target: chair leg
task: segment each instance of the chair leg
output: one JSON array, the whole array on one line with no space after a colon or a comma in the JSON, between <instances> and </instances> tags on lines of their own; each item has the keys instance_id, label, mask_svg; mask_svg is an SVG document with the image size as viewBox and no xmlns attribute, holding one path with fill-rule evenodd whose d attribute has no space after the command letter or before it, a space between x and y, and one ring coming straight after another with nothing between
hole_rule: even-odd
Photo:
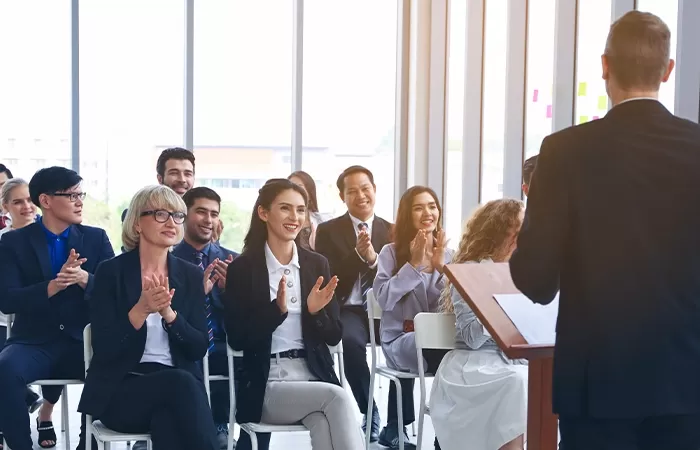
<instances>
[{"instance_id":1,"label":"chair leg","mask_svg":"<svg viewBox=\"0 0 700 450\"><path fill-rule=\"evenodd\" d=\"M152 441L149 437L146 442L147 442L147 450L153 450L152 446L153 444L152 445Z\"/></svg>"},{"instance_id":2,"label":"chair leg","mask_svg":"<svg viewBox=\"0 0 700 450\"><path fill-rule=\"evenodd\" d=\"M70 441L69 409L69 403L68 392L69 386L64 384L62 395L62 429L64 434L65 444L65 450L71 450Z\"/></svg>"},{"instance_id":3,"label":"chair leg","mask_svg":"<svg viewBox=\"0 0 700 450\"><path fill-rule=\"evenodd\" d=\"M258 450L258 443L256 433L255 434L254 432L249 434L251 442L251 450Z\"/></svg>"},{"instance_id":4,"label":"chair leg","mask_svg":"<svg viewBox=\"0 0 700 450\"><path fill-rule=\"evenodd\" d=\"M85 449L88 450L92 450L92 416L90 415L86 415L85 419L86 425Z\"/></svg>"},{"instance_id":5,"label":"chair leg","mask_svg":"<svg viewBox=\"0 0 700 450\"><path fill-rule=\"evenodd\" d=\"M103 441L99 440L97 440L97 444L98 450L105 450L105 443Z\"/></svg>"},{"instance_id":6,"label":"chair leg","mask_svg":"<svg viewBox=\"0 0 700 450\"><path fill-rule=\"evenodd\" d=\"M402 387L398 378L392 379L396 387L397 403L398 434L399 438L399 450L404 450L404 435L403 431L404 427L403 415L402 394Z\"/></svg>"},{"instance_id":7,"label":"chair leg","mask_svg":"<svg viewBox=\"0 0 700 450\"><path fill-rule=\"evenodd\" d=\"M421 450L422 444L424 426L425 414L425 410L424 403L422 403L419 411L418 424L417 450ZM415 426L414 428L414 437L415 435ZM422 398L420 402L423 402Z\"/></svg>"},{"instance_id":8,"label":"chair leg","mask_svg":"<svg viewBox=\"0 0 700 450\"><path fill-rule=\"evenodd\" d=\"M365 436L365 449L369 450L370 446L372 423L374 400L373 402L374 393L374 389L376 377L376 373L372 372L370 375L369 397L365 421L366 425Z\"/></svg>"}]
</instances>

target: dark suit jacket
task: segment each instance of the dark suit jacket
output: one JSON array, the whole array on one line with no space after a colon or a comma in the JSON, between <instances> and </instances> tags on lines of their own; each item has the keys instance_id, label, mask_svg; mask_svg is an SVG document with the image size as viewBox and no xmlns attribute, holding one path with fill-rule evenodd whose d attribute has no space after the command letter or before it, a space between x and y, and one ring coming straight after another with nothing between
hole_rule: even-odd
<instances>
[{"instance_id":1,"label":"dark suit jacket","mask_svg":"<svg viewBox=\"0 0 700 450\"><path fill-rule=\"evenodd\" d=\"M700 208L700 125L673 116L658 101L634 100L616 106L602 119L555 133L544 140L532 182L523 226L509 267L516 286L536 303L548 304L560 288L560 299L554 365L554 411L562 415L601 418L637 418L653 416L700 413Z\"/></svg>"},{"instance_id":2,"label":"dark suit jacket","mask_svg":"<svg viewBox=\"0 0 700 450\"><path fill-rule=\"evenodd\" d=\"M360 274L367 270L368 266L357 254L355 250L357 239L352 221L348 213L341 216L320 224L317 229L316 236L316 251L328 259L330 266L331 274L338 276L339 282L336 292L337 297L341 305L345 304ZM386 244L390 243L392 224L375 215L372 225L372 233L371 240L374 249L378 255ZM376 274L376 267L372 272L372 280Z\"/></svg>"},{"instance_id":3,"label":"dark suit jacket","mask_svg":"<svg viewBox=\"0 0 700 450\"><path fill-rule=\"evenodd\" d=\"M225 340L224 309L223 296L223 292L216 283L210 294L211 304L211 317L216 326L215 339ZM221 246L216 243L211 243L209 251L209 263L213 262L217 258L224 262L230 255L235 259L239 254ZM172 253L176 256L195 265L195 260L194 249L183 240L181 243L175 246Z\"/></svg>"},{"instance_id":4,"label":"dark suit jacket","mask_svg":"<svg viewBox=\"0 0 700 450\"><path fill-rule=\"evenodd\" d=\"M228 269L225 298L225 320L229 345L236 350L243 351L241 374L238 383L241 387L237 396L237 421L241 423L260 421L264 396L269 375L272 334L287 317L287 313L282 314L276 302L270 296L269 279L264 250L245 252L232 262ZM327 261L323 256L298 247L302 298L302 329L308 367L313 374L323 381L341 385L333 369L333 361L327 345L336 345L341 341L342 327L339 318L339 306L334 297L324 309L315 315L309 313L306 304L307 298L318 277L323 276L325 285L331 277Z\"/></svg>"},{"instance_id":5,"label":"dark suit jacket","mask_svg":"<svg viewBox=\"0 0 700 450\"><path fill-rule=\"evenodd\" d=\"M67 250L73 249L88 261L81 267L90 274L88 284L85 290L77 285L71 286L48 299L47 288L50 281L55 278L52 272L46 235L38 222L19 229L7 232L0 242L0 310L7 314L16 314L12 329L13 333L10 342L40 344L52 341L65 334L74 339L82 341L83 328L88 324L89 311L85 297L93 285L93 274L100 262L114 257L114 252L105 231L99 228L80 225L71 226L67 243Z\"/></svg>"},{"instance_id":6,"label":"dark suit jacket","mask_svg":"<svg viewBox=\"0 0 700 450\"><path fill-rule=\"evenodd\" d=\"M93 357L88 372L79 407L79 411L99 417L108 405L115 390L130 370L134 370L142 358L146 343L147 331L145 324L138 330L134 329L127 315L140 298L142 281L139 252L136 248L100 265L95 276L94 287L90 296ZM197 363L207 354L208 338L204 304L204 291L201 269L170 254L167 261L170 288L176 289L171 306L177 313L177 318L168 329L170 348L174 366L186 370L202 381L202 374Z\"/></svg>"}]
</instances>

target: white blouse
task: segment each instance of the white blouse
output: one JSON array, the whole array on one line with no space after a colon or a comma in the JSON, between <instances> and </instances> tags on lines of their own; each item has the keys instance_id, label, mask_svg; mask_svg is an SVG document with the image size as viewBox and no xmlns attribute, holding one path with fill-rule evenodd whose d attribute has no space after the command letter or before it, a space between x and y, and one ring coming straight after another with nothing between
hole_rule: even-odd
<instances>
[{"instance_id":1,"label":"white blouse","mask_svg":"<svg viewBox=\"0 0 700 450\"><path fill-rule=\"evenodd\" d=\"M147 338L143 354L140 362L143 363L149 362L162 364L168 366L173 366L172 357L168 338L168 334L163 327L162 321L162 317L158 312L149 314L145 324L147 327Z\"/></svg>"},{"instance_id":2,"label":"white blouse","mask_svg":"<svg viewBox=\"0 0 700 450\"><path fill-rule=\"evenodd\" d=\"M301 314L302 308L300 278L300 268L296 244L294 244L292 261L286 265L281 264L276 258L266 242L265 247L265 255L269 278L270 296L272 302L276 301L279 282L284 274L286 278L286 300L288 312L288 316L283 322L272 334L271 353L278 353L290 350L299 350L304 349Z\"/></svg>"}]
</instances>

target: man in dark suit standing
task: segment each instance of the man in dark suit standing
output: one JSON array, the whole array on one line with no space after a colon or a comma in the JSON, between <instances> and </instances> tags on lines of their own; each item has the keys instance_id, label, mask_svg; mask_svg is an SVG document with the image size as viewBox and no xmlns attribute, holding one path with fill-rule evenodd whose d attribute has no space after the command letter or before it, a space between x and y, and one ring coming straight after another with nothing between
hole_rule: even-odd
<instances>
[{"instance_id":1,"label":"man in dark suit standing","mask_svg":"<svg viewBox=\"0 0 700 450\"><path fill-rule=\"evenodd\" d=\"M346 377L361 412L365 415L369 399L370 372L367 362L366 346L369 341L368 320L366 310L366 292L371 287L376 274L377 256L383 246L390 242L391 224L385 220L374 215L376 188L372 172L361 166L351 166L342 172L337 180L340 197L347 206L348 212L342 216L323 223L318 226L316 238L316 251L328 259L332 275L336 275L339 279L336 295L341 305L341 320L343 324L343 345ZM375 404L371 427L372 441L378 440L380 421L378 411ZM363 422L363 430L367 426Z\"/></svg>"},{"instance_id":2,"label":"man in dark suit standing","mask_svg":"<svg viewBox=\"0 0 700 450\"><path fill-rule=\"evenodd\" d=\"M51 167L39 170L28 184L32 200L42 211L42 218L37 222L5 234L0 242L0 310L7 314L16 314L11 337L0 353L0 427L9 446L15 450L32 450L30 423L25 403L26 385L36 380L49 378L84 379L83 346L83 330L88 322L89 312L85 297L90 288L93 274L99 263L115 256L105 230L81 225L84 194L80 186L82 179L76 172L62 167ZM47 401L56 403L63 388L46 386L42 392ZM40 428L52 426L51 422L41 422Z\"/></svg>"},{"instance_id":3,"label":"man in dark suit standing","mask_svg":"<svg viewBox=\"0 0 700 450\"><path fill-rule=\"evenodd\" d=\"M657 99L660 83L668 80L675 63L669 58L671 37L668 27L656 16L636 11L626 14L611 26L602 60L603 76L613 107L604 118L556 133L544 139L531 186L525 219L510 266L515 285L534 302L547 304L561 291L554 361L553 411L560 415L561 450L652 449L696 450L700 444L700 248L698 244L700 189L696 186L700 167L700 125L673 116Z\"/></svg>"},{"instance_id":4,"label":"man in dark suit standing","mask_svg":"<svg viewBox=\"0 0 700 450\"><path fill-rule=\"evenodd\" d=\"M213 263L213 277L216 283L207 298L207 310L209 322L210 337L209 360L211 375L228 375L227 349L224 319L223 294L228 266L238 254L220 246L212 240L212 234L218 227L221 199L214 190L204 187L196 187L186 192L183 196L187 209L184 240L174 248L173 254L178 257L198 266L203 270ZM211 407L214 420L217 426L219 445L223 448L227 448L229 413L229 391L227 382L212 382L211 387Z\"/></svg>"}]
</instances>

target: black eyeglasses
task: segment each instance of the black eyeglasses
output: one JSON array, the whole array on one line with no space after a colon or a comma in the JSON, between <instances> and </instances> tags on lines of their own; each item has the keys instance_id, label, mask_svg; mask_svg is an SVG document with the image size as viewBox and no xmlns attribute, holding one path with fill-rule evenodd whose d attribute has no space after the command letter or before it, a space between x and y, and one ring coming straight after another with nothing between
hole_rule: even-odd
<instances>
[{"instance_id":1,"label":"black eyeglasses","mask_svg":"<svg viewBox=\"0 0 700 450\"><path fill-rule=\"evenodd\" d=\"M141 217L152 215L157 223L166 223L171 216L174 223L180 225L178 224L183 224L186 216L186 214L182 212L171 212L164 210L152 210L148 211L145 211L140 214Z\"/></svg>"},{"instance_id":2,"label":"black eyeglasses","mask_svg":"<svg viewBox=\"0 0 700 450\"><path fill-rule=\"evenodd\" d=\"M78 201L79 200L83 201L86 197L87 194L85 192L63 193L55 193L57 192L49 194L52 196L64 197L68 198L70 202L74 203Z\"/></svg>"}]
</instances>

